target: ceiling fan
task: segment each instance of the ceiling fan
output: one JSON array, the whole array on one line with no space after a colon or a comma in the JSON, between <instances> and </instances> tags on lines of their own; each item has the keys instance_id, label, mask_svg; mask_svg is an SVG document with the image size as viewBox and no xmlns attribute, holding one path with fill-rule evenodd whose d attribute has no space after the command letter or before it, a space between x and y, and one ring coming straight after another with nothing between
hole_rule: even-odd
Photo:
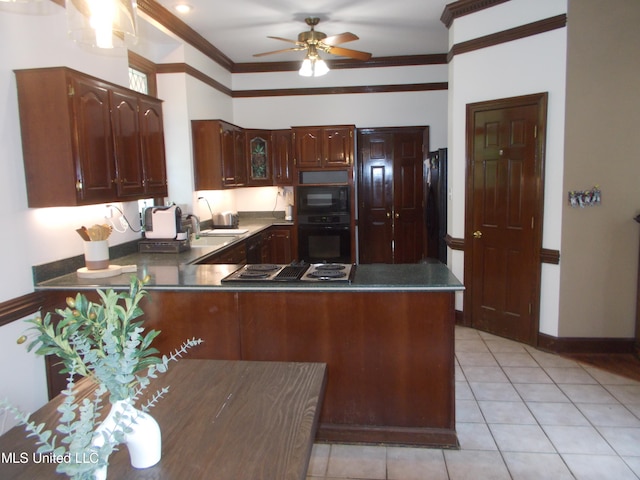
<instances>
[{"instance_id":1,"label":"ceiling fan","mask_svg":"<svg viewBox=\"0 0 640 480\"><path fill-rule=\"evenodd\" d=\"M253 57L259 57L292 51L308 51L299 74L306 76L318 76L328 72L328 68L319 56L320 51L335 55L342 56L365 61L371 58L370 53L345 48L336 45L360 39L355 34L348 32L331 36L327 36L324 32L315 31L314 27L319 23L320 19L316 17L307 17L304 22L310 27L310 30L303 32L298 35L298 40L294 40L273 36L267 36L270 38L295 44L289 48L256 54Z\"/></svg>"}]
</instances>

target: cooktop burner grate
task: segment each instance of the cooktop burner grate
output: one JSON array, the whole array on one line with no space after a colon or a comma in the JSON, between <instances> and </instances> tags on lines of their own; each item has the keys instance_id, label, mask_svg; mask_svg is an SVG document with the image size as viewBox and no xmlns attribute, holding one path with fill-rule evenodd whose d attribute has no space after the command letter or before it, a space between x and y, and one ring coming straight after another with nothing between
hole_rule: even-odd
<instances>
[{"instance_id":1,"label":"cooktop burner grate","mask_svg":"<svg viewBox=\"0 0 640 480\"><path fill-rule=\"evenodd\" d=\"M277 270L281 267L275 264L250 264L246 266L246 271L265 272L272 272Z\"/></svg>"},{"instance_id":2,"label":"cooktop burner grate","mask_svg":"<svg viewBox=\"0 0 640 480\"><path fill-rule=\"evenodd\" d=\"M321 271L325 272L330 271L338 271L345 270L346 266L343 264L334 264L330 263L328 264L319 264L315 266L315 270L317 271Z\"/></svg>"},{"instance_id":3,"label":"cooktop burner grate","mask_svg":"<svg viewBox=\"0 0 640 480\"><path fill-rule=\"evenodd\" d=\"M327 280L346 277L346 273L340 270L316 269L316 270L308 274L308 277L320 279L325 279Z\"/></svg>"},{"instance_id":4,"label":"cooktop burner grate","mask_svg":"<svg viewBox=\"0 0 640 480\"><path fill-rule=\"evenodd\" d=\"M242 278L253 279L260 279L267 278L270 274L267 270L267 272L257 270L255 271L250 270L246 270L238 275Z\"/></svg>"}]
</instances>

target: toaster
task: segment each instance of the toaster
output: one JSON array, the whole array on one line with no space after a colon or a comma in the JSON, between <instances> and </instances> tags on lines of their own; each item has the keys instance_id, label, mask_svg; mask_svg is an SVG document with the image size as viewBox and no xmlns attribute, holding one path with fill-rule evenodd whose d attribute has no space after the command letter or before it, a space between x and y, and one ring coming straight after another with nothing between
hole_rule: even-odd
<instances>
[{"instance_id":1,"label":"toaster","mask_svg":"<svg viewBox=\"0 0 640 480\"><path fill-rule=\"evenodd\" d=\"M239 225L239 214L232 212L229 211L225 212L219 213L213 216L213 224L214 228L222 228L237 229Z\"/></svg>"}]
</instances>

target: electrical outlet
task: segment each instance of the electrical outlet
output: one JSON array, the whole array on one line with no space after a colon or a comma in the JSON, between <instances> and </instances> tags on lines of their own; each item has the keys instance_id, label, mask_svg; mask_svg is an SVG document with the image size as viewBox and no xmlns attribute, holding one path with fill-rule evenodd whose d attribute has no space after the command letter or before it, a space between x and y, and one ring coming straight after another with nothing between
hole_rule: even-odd
<instances>
[{"instance_id":1,"label":"electrical outlet","mask_svg":"<svg viewBox=\"0 0 640 480\"><path fill-rule=\"evenodd\" d=\"M113 209L110 204L106 206L107 211L104 217L105 219L109 219L113 218Z\"/></svg>"}]
</instances>

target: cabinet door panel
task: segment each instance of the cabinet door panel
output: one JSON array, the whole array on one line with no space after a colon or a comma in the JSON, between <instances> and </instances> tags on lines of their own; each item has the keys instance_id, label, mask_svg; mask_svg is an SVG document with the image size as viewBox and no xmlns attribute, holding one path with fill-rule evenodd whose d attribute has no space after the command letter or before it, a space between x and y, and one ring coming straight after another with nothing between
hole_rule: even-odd
<instances>
[{"instance_id":1,"label":"cabinet door panel","mask_svg":"<svg viewBox=\"0 0 640 480\"><path fill-rule=\"evenodd\" d=\"M269 243L270 256L269 263L282 264L287 264L293 262L292 241L292 228L284 226L282 227L271 227L269 231L270 232Z\"/></svg>"},{"instance_id":2,"label":"cabinet door panel","mask_svg":"<svg viewBox=\"0 0 640 480\"><path fill-rule=\"evenodd\" d=\"M241 129L236 127L234 131L234 144L233 159L235 170L235 186L243 186L247 184L247 178L246 151L245 145L246 139L245 132Z\"/></svg>"},{"instance_id":3,"label":"cabinet door panel","mask_svg":"<svg viewBox=\"0 0 640 480\"><path fill-rule=\"evenodd\" d=\"M156 196L167 196L167 184L165 150L163 128L162 106L160 102L156 102L142 98L140 101L140 135L142 147L142 153L144 177L144 190L146 194Z\"/></svg>"},{"instance_id":4,"label":"cabinet door panel","mask_svg":"<svg viewBox=\"0 0 640 480\"><path fill-rule=\"evenodd\" d=\"M114 140L116 173L117 177L117 190L119 196L139 195L144 192L143 178L143 170L141 158L141 150L138 119L138 100L136 96L125 92L113 91L112 96L112 113Z\"/></svg>"},{"instance_id":5,"label":"cabinet door panel","mask_svg":"<svg viewBox=\"0 0 640 480\"><path fill-rule=\"evenodd\" d=\"M297 129L295 132L295 155L297 166L302 168L311 167L320 167L322 164L321 151L322 147L321 140L321 132L317 129Z\"/></svg>"},{"instance_id":6,"label":"cabinet door panel","mask_svg":"<svg viewBox=\"0 0 640 480\"><path fill-rule=\"evenodd\" d=\"M110 114L109 93L107 88L99 85L92 81L76 78L73 83L74 87L73 106L75 111L76 149L75 155L76 159L78 190L79 197L83 203L92 203L107 202L112 200L116 197L115 180L115 171Z\"/></svg>"},{"instance_id":7,"label":"cabinet door panel","mask_svg":"<svg viewBox=\"0 0 640 480\"><path fill-rule=\"evenodd\" d=\"M324 166L338 166L342 167L351 165L353 146L353 131L349 128L335 128L327 127L323 133Z\"/></svg>"},{"instance_id":8,"label":"cabinet door panel","mask_svg":"<svg viewBox=\"0 0 640 480\"><path fill-rule=\"evenodd\" d=\"M293 174L292 170L293 164L291 130L273 131L273 181L275 185L292 185L293 181Z\"/></svg>"},{"instance_id":9,"label":"cabinet door panel","mask_svg":"<svg viewBox=\"0 0 640 480\"><path fill-rule=\"evenodd\" d=\"M222 127L221 132L222 158L221 156L222 167L223 185L228 186L232 186L236 184L235 171L235 159L234 152L235 138L234 131L229 128Z\"/></svg>"}]
</instances>

